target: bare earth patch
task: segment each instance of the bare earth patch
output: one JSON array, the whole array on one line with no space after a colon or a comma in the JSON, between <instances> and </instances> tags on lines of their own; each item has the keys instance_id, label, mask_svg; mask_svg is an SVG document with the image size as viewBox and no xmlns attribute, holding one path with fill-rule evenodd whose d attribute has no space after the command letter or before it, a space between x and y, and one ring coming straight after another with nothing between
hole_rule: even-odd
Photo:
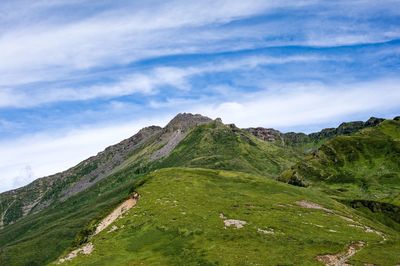
<instances>
[{"instance_id":1,"label":"bare earth patch","mask_svg":"<svg viewBox=\"0 0 400 266\"><path fill-rule=\"evenodd\" d=\"M139 195L138 193L134 193L134 195L119 206L111 213L105 218L101 221L97 227L94 235L96 235L102 231L129 210L136 205Z\"/></svg>"},{"instance_id":2,"label":"bare earth patch","mask_svg":"<svg viewBox=\"0 0 400 266\"><path fill-rule=\"evenodd\" d=\"M76 257L78 254L82 254L87 255L91 253L93 251L94 247L92 243L91 242L86 244L85 245L78 249L74 250L71 252L65 257L61 259L60 259L58 264L65 263L63 262L69 261Z\"/></svg>"},{"instance_id":3,"label":"bare earth patch","mask_svg":"<svg viewBox=\"0 0 400 266\"><path fill-rule=\"evenodd\" d=\"M297 204L301 207L305 208L314 209L323 210L330 213L333 213L333 211L329 209L325 208L320 205L309 201L303 200L299 201L297 201L296 204Z\"/></svg>"},{"instance_id":4,"label":"bare earth patch","mask_svg":"<svg viewBox=\"0 0 400 266\"><path fill-rule=\"evenodd\" d=\"M347 261L359 251L365 244L364 242L360 241L353 243L348 247L346 252L345 253L341 252L342 253L333 254L321 255L316 257L317 260L323 263L327 266L348 266Z\"/></svg>"}]
</instances>

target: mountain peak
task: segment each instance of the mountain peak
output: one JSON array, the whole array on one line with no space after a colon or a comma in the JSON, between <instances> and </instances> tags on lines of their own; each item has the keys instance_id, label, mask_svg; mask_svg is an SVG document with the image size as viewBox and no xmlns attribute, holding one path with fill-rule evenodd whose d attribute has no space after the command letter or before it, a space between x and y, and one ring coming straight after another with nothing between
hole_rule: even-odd
<instances>
[{"instance_id":1,"label":"mountain peak","mask_svg":"<svg viewBox=\"0 0 400 266\"><path fill-rule=\"evenodd\" d=\"M168 131L174 131L179 130L184 131L184 132L193 127L202 124L208 123L214 121L210 118L206 117L199 114L183 113L179 113L169 122L165 128Z\"/></svg>"}]
</instances>

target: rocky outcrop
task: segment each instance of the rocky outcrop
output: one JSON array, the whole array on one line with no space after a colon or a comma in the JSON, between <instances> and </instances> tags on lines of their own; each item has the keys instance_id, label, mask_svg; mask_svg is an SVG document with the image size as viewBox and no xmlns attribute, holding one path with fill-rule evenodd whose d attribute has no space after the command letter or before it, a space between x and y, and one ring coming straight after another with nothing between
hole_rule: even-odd
<instances>
[{"instance_id":1,"label":"rocky outcrop","mask_svg":"<svg viewBox=\"0 0 400 266\"><path fill-rule=\"evenodd\" d=\"M280 131L270 128L266 128L259 127L255 128L250 128L244 129L255 136L260 139L265 141L274 142L280 142L283 144L284 144L284 140L283 135Z\"/></svg>"},{"instance_id":2,"label":"rocky outcrop","mask_svg":"<svg viewBox=\"0 0 400 266\"><path fill-rule=\"evenodd\" d=\"M184 113L180 113L174 117L167 125L164 129L163 131L166 132L174 132L178 130L185 132L189 130L198 125L209 123L213 121L211 118L206 117L199 114Z\"/></svg>"},{"instance_id":3,"label":"rocky outcrop","mask_svg":"<svg viewBox=\"0 0 400 266\"><path fill-rule=\"evenodd\" d=\"M330 128L324 129L319 132L309 134L309 137L314 141L318 141L322 139L331 138L340 135L348 135L359 131L362 129L369 127L373 127L379 124L386 119L372 117L365 122L361 121L345 122L341 124L336 128Z\"/></svg>"},{"instance_id":4,"label":"rocky outcrop","mask_svg":"<svg viewBox=\"0 0 400 266\"><path fill-rule=\"evenodd\" d=\"M341 124L336 128L326 128L321 130L321 131L309 134L299 133L294 132L282 133L280 131L270 128L264 128L260 127L254 128L246 128L245 130L249 132L258 138L265 141L272 142L278 142L290 146L297 146L308 143L313 142L317 142L321 140L328 139L332 138L339 135L348 135L359 131L365 128L369 127L373 127L379 124L386 119L372 117L365 122L361 121L345 122Z\"/></svg>"},{"instance_id":5,"label":"rocky outcrop","mask_svg":"<svg viewBox=\"0 0 400 266\"><path fill-rule=\"evenodd\" d=\"M189 131L195 127L202 124L206 124L212 122L213 120L207 117L197 114L181 113L176 116L168 123L166 127L162 129L162 133L159 138L159 144L163 146L151 155L150 160L153 161L160 159L170 154L170 153L186 136Z\"/></svg>"}]
</instances>

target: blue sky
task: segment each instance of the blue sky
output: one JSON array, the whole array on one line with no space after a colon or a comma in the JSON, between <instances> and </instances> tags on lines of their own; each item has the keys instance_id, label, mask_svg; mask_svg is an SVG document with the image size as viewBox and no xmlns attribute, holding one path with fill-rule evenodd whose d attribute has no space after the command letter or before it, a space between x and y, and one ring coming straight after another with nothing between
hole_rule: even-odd
<instances>
[{"instance_id":1,"label":"blue sky","mask_svg":"<svg viewBox=\"0 0 400 266\"><path fill-rule=\"evenodd\" d=\"M400 1L259 1L255 0L149 1L28 1L1 1L0 9L0 191L24 185L36 178L64 170L108 146L132 135L142 127L153 124L164 125L178 112L190 112L199 113L244 127L255 126L272 127L285 131L299 131L310 132L351 120L365 120L372 116L391 118L400 114Z\"/></svg>"}]
</instances>

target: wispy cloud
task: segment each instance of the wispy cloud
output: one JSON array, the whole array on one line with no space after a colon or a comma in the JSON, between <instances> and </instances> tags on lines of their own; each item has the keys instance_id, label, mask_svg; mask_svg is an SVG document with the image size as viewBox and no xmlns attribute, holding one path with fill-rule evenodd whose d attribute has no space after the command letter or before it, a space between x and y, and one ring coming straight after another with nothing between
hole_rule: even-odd
<instances>
[{"instance_id":1,"label":"wispy cloud","mask_svg":"<svg viewBox=\"0 0 400 266\"><path fill-rule=\"evenodd\" d=\"M287 128L299 126L306 126L322 124L328 121L342 121L358 115L365 117L382 114L386 111L397 110L400 99L400 80L380 80L372 82L364 83L337 84L327 85L310 83L306 84L283 84L274 86L274 90L269 90L252 94L241 95L240 100L233 100L194 109L194 111L209 115L222 117L226 122L235 123L242 127L261 126L283 128Z\"/></svg>"},{"instance_id":2,"label":"wispy cloud","mask_svg":"<svg viewBox=\"0 0 400 266\"><path fill-rule=\"evenodd\" d=\"M134 4L112 4L108 2L102 6L94 4L94 9L99 8L97 13L89 12L91 4L87 4L88 9L82 9L81 16L72 15L73 20L67 19L69 15L80 8L77 2L62 1L56 4L52 3L26 1L21 3L0 5L7 15L0 30L0 67L1 85L5 86L17 83L25 83L64 78L69 75L89 69L124 64L147 58L174 54L221 51L272 45L342 45L383 41L400 37L393 23L386 24L387 28L377 27L365 18L373 9L378 8L395 16L392 11L395 1L387 1L377 6L368 1L359 1L352 4L341 2L334 5L316 1L260 1L256 0L246 1L209 0L197 2L177 1L157 1L148 4L141 2ZM229 23L250 17L276 12L283 9L289 9L298 14L289 20L284 16L277 20L267 20L260 23L249 23L234 25ZM311 8L315 13L307 19L299 14L304 11ZM16 18L22 18L25 23L10 25ZM337 10L344 11L343 15L346 19L337 19ZM52 16L53 12L60 16Z\"/></svg>"},{"instance_id":3,"label":"wispy cloud","mask_svg":"<svg viewBox=\"0 0 400 266\"><path fill-rule=\"evenodd\" d=\"M31 89L26 90L20 89L0 89L0 107L17 107L24 108L36 106L49 103L64 101L75 101L90 100L98 98L113 98L137 93L142 94L152 94L162 87L169 86L181 90L189 90L191 87L189 79L194 76L203 75L209 73L214 73L256 68L263 65L268 65L283 64L293 62L305 62L329 60L337 60L337 58L311 55L312 56L293 56L283 57L261 56L250 56L227 60L226 59L210 63L187 67L158 67L133 74L123 76L112 82L104 82L97 84L72 88L40 88L35 90Z\"/></svg>"}]
</instances>

